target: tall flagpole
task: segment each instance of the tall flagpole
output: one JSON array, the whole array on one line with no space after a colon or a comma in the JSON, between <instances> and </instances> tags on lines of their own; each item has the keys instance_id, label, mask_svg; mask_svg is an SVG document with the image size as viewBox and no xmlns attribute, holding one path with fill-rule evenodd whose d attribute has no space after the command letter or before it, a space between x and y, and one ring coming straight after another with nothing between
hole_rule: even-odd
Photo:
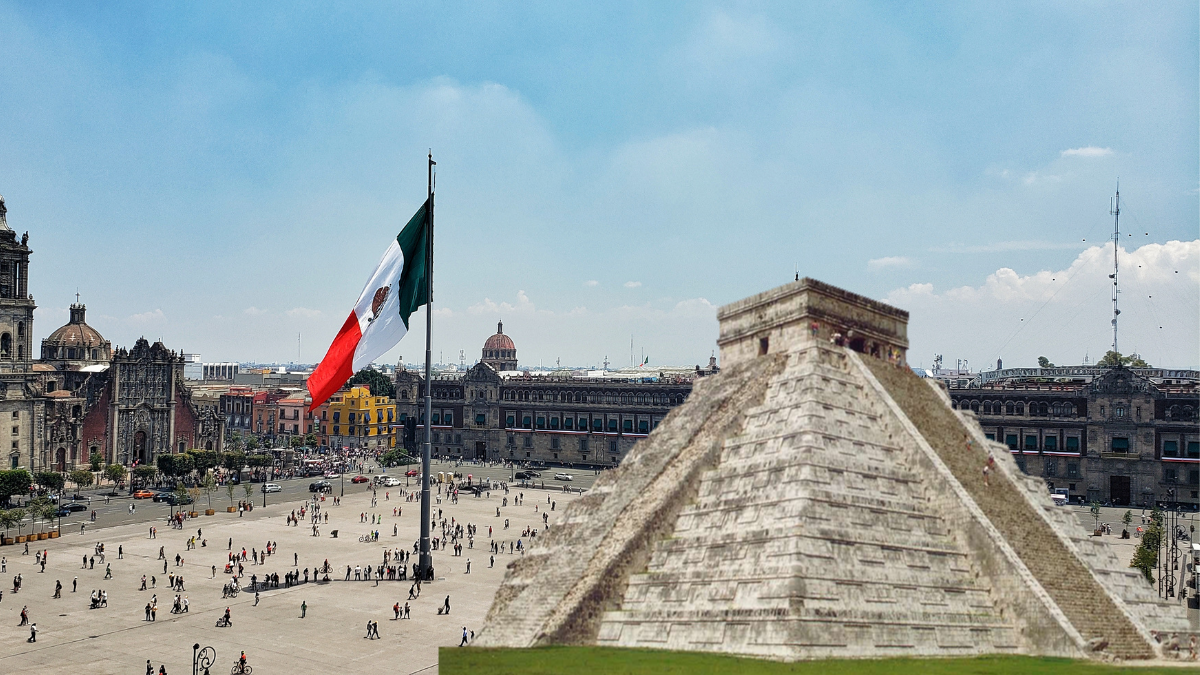
<instances>
[{"instance_id":1,"label":"tall flagpole","mask_svg":"<svg viewBox=\"0 0 1200 675\"><path fill-rule=\"evenodd\" d=\"M419 579L433 580L433 569L431 551L431 522L430 489L431 455L431 318L432 306L434 198L432 171L435 164L430 150L428 158L428 191L426 259L425 264L427 280L426 325L425 392L424 439L422 450L421 521L421 532L419 562Z\"/></svg>"}]
</instances>

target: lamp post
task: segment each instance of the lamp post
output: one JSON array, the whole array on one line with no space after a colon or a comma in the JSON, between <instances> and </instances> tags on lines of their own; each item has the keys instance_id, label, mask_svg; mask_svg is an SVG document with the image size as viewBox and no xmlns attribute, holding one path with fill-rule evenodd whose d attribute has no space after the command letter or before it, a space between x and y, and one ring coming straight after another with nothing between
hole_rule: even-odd
<instances>
[{"instance_id":1,"label":"lamp post","mask_svg":"<svg viewBox=\"0 0 1200 675\"><path fill-rule=\"evenodd\" d=\"M202 650L197 642L193 647L193 675L210 675L209 669L216 660L216 650L210 646L204 647Z\"/></svg>"}]
</instances>

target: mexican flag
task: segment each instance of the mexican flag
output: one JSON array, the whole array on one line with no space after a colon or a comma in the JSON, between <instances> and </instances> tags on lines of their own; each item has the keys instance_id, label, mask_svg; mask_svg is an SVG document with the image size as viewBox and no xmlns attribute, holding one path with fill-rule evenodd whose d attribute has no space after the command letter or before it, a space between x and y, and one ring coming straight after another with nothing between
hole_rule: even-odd
<instances>
[{"instance_id":1,"label":"mexican flag","mask_svg":"<svg viewBox=\"0 0 1200 675\"><path fill-rule=\"evenodd\" d=\"M426 268L426 253L428 242L428 212L430 205L428 200L416 213L389 246L369 278L351 312L321 362L306 383L312 400L310 411L324 402L357 372L388 351L407 333L410 315L428 300L428 272Z\"/></svg>"}]
</instances>

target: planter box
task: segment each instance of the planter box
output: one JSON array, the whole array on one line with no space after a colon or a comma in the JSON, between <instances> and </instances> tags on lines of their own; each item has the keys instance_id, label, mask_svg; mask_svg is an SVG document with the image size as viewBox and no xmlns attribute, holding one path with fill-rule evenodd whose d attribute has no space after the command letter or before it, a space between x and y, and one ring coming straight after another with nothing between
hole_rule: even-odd
<instances>
[{"instance_id":1,"label":"planter box","mask_svg":"<svg viewBox=\"0 0 1200 675\"><path fill-rule=\"evenodd\" d=\"M205 515L207 516L211 516L215 514L215 510L213 509L206 509L205 511Z\"/></svg>"},{"instance_id":2,"label":"planter box","mask_svg":"<svg viewBox=\"0 0 1200 675\"><path fill-rule=\"evenodd\" d=\"M40 540L44 540L49 538L49 533L43 532L38 534L38 539Z\"/></svg>"},{"instance_id":3,"label":"planter box","mask_svg":"<svg viewBox=\"0 0 1200 675\"><path fill-rule=\"evenodd\" d=\"M21 535L17 537L16 538L16 543L19 544L25 543L27 541L27 537L25 535Z\"/></svg>"},{"instance_id":4,"label":"planter box","mask_svg":"<svg viewBox=\"0 0 1200 675\"><path fill-rule=\"evenodd\" d=\"M57 531L53 531L49 533L49 538L53 539L54 538L58 538L61 534Z\"/></svg>"},{"instance_id":5,"label":"planter box","mask_svg":"<svg viewBox=\"0 0 1200 675\"><path fill-rule=\"evenodd\" d=\"M235 513L237 511L236 507L234 507L230 506L232 507L227 507L227 512L231 513Z\"/></svg>"},{"instance_id":6,"label":"planter box","mask_svg":"<svg viewBox=\"0 0 1200 675\"><path fill-rule=\"evenodd\" d=\"M14 545L14 539L11 537L4 537L3 540L4 545Z\"/></svg>"},{"instance_id":7,"label":"planter box","mask_svg":"<svg viewBox=\"0 0 1200 675\"><path fill-rule=\"evenodd\" d=\"M191 511L187 514L189 518L194 518L198 517L199 513L195 511Z\"/></svg>"}]
</instances>

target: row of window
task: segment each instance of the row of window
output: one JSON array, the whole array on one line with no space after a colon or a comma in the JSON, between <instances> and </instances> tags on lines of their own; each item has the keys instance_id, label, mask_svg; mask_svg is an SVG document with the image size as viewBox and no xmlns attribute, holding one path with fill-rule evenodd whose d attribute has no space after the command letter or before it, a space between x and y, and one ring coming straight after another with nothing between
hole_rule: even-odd
<instances>
[{"instance_id":1,"label":"row of window","mask_svg":"<svg viewBox=\"0 0 1200 675\"><path fill-rule=\"evenodd\" d=\"M567 402L583 403L637 405L652 405L673 406L683 403L685 394L640 393L624 392L570 391L562 392L530 390L505 390L502 396L503 400L526 401Z\"/></svg>"},{"instance_id":2,"label":"row of window","mask_svg":"<svg viewBox=\"0 0 1200 675\"><path fill-rule=\"evenodd\" d=\"M1025 403L1012 401L970 400L962 399L952 401L953 408L961 410L968 410L986 415L1012 415L1025 416ZM1062 401L1053 402L1029 402L1029 416L1037 416L1074 417L1080 413L1074 403Z\"/></svg>"},{"instance_id":3,"label":"row of window","mask_svg":"<svg viewBox=\"0 0 1200 675\"><path fill-rule=\"evenodd\" d=\"M1170 484L1176 484L1180 483L1180 477L1183 473L1176 468L1170 467L1164 467L1163 482ZM1200 484L1200 470L1189 469L1187 472L1187 484L1195 486Z\"/></svg>"},{"instance_id":4,"label":"row of window","mask_svg":"<svg viewBox=\"0 0 1200 675\"><path fill-rule=\"evenodd\" d=\"M576 438L578 451L582 453L589 452L590 442L589 438ZM552 450L561 450L563 439L558 436L551 436L550 441ZM524 433L522 443L524 448L533 448L533 435ZM619 453L619 444L617 440L611 439L608 443L608 448L610 453ZM509 433L507 439L507 445L511 448L516 446L516 435ZM586 455L585 453L584 458L586 461Z\"/></svg>"},{"instance_id":5,"label":"row of window","mask_svg":"<svg viewBox=\"0 0 1200 675\"><path fill-rule=\"evenodd\" d=\"M1162 440L1162 457L1180 457L1180 442L1175 440ZM1186 441L1186 458L1200 458L1200 442L1194 441Z\"/></svg>"},{"instance_id":6,"label":"row of window","mask_svg":"<svg viewBox=\"0 0 1200 675\"><path fill-rule=\"evenodd\" d=\"M370 423L370 412L355 413L357 412L348 412L346 421L350 424L354 424L358 422ZM386 411L386 422L390 424L393 420L393 408L389 407L376 410L376 423L385 423L385 409ZM341 411L334 410L333 413L333 421L336 425L341 423ZM322 416L323 421L327 418L326 411L323 411ZM294 419L298 419L297 415Z\"/></svg>"},{"instance_id":7,"label":"row of window","mask_svg":"<svg viewBox=\"0 0 1200 675\"><path fill-rule=\"evenodd\" d=\"M606 420L599 416L593 417L590 422L586 416L567 416L560 418L556 416L546 417L542 416L522 415L518 424L516 414L510 413L505 418L505 427L544 430L587 431L601 433L606 431L610 433L635 433L635 421L630 418L618 419L611 416ZM638 419L636 426L636 433L648 434L659 422L646 419Z\"/></svg>"},{"instance_id":8,"label":"row of window","mask_svg":"<svg viewBox=\"0 0 1200 675\"><path fill-rule=\"evenodd\" d=\"M1064 439L1064 446L1060 449L1058 443L1060 439L1056 436L1047 436L1041 439L1041 444L1039 448L1039 436L1035 434L1028 434L1024 436L1024 444L1020 445L1021 437L1017 434L1006 434L1004 443L1012 450L1036 451L1040 449L1046 452L1056 452L1060 451L1073 452L1078 452L1080 445L1079 437L1068 437ZM995 434L989 433L985 436L990 440L995 440Z\"/></svg>"},{"instance_id":9,"label":"row of window","mask_svg":"<svg viewBox=\"0 0 1200 675\"><path fill-rule=\"evenodd\" d=\"M344 427L340 425L332 425L332 435L360 436L387 435L389 430L387 426L382 425L374 427L367 425L349 425ZM328 430L330 426L322 425L320 428L320 434L329 434ZM345 428L345 433L342 432Z\"/></svg>"}]
</instances>

